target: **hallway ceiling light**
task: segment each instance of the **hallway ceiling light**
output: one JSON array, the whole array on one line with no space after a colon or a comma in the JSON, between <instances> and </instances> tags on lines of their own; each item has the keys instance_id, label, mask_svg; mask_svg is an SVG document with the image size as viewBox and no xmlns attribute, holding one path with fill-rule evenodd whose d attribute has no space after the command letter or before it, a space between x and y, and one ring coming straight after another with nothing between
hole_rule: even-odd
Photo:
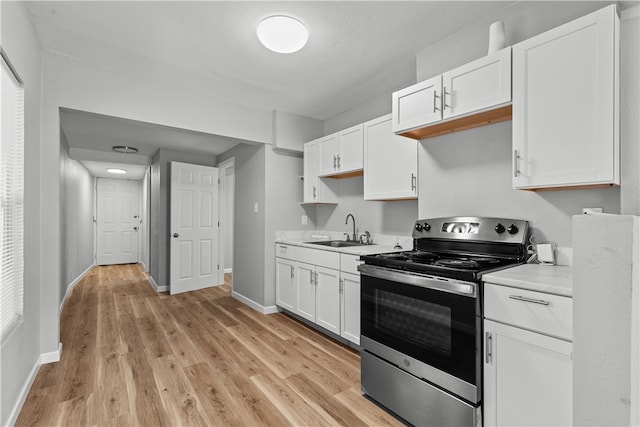
<instances>
[{"instance_id":1,"label":"hallway ceiling light","mask_svg":"<svg viewBox=\"0 0 640 427\"><path fill-rule=\"evenodd\" d=\"M125 174L127 171L123 169L117 168L109 168L108 167L107 172L114 174Z\"/></svg>"},{"instance_id":2,"label":"hallway ceiling light","mask_svg":"<svg viewBox=\"0 0 640 427\"><path fill-rule=\"evenodd\" d=\"M257 25L257 35L260 41L264 46L273 51L279 53L293 53L303 48L306 44L309 37L309 33L306 27L299 21L292 17L281 15L276 15L264 19Z\"/></svg>"},{"instance_id":3,"label":"hallway ceiling light","mask_svg":"<svg viewBox=\"0 0 640 427\"><path fill-rule=\"evenodd\" d=\"M138 152L138 149L134 147L126 146L113 146L112 148L114 152L129 154L133 154Z\"/></svg>"}]
</instances>

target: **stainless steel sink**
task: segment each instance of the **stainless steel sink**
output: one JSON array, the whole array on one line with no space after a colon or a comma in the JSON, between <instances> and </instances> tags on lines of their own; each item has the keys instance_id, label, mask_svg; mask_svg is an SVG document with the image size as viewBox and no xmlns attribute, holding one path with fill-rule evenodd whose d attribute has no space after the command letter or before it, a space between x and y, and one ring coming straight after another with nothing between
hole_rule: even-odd
<instances>
[{"instance_id":1,"label":"stainless steel sink","mask_svg":"<svg viewBox=\"0 0 640 427\"><path fill-rule=\"evenodd\" d=\"M365 246L365 244L357 242L349 241L338 240L335 240L331 241L317 241L305 242L305 243L318 245L327 246L338 248L344 247L363 246Z\"/></svg>"}]
</instances>

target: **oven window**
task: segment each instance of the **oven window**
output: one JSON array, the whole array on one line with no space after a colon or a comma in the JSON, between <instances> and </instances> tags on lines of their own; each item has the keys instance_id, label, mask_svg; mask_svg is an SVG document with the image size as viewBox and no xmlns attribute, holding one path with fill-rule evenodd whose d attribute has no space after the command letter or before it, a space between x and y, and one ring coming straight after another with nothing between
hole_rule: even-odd
<instances>
[{"instance_id":1,"label":"oven window","mask_svg":"<svg viewBox=\"0 0 640 427\"><path fill-rule=\"evenodd\" d=\"M451 308L384 290L376 290L375 317L375 323L377 328L393 335L402 336L409 342L416 345L447 356L451 356Z\"/></svg>"},{"instance_id":2,"label":"oven window","mask_svg":"<svg viewBox=\"0 0 640 427\"><path fill-rule=\"evenodd\" d=\"M437 290L397 282L361 274L361 335L470 383L475 384L479 382L480 369L481 331L481 313L478 299Z\"/></svg>"}]
</instances>

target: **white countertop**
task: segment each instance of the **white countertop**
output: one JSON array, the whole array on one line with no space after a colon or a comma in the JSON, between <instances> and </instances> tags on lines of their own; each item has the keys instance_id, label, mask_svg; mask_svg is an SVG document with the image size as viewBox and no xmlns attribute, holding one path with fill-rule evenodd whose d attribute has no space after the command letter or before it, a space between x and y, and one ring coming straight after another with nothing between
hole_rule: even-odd
<instances>
[{"instance_id":1,"label":"white countertop","mask_svg":"<svg viewBox=\"0 0 640 427\"><path fill-rule=\"evenodd\" d=\"M311 238L279 238L274 241L278 243L306 247L316 249L356 255L364 255L389 252L396 252L409 249L411 248L394 249L394 245L382 244L376 244L359 246L345 247L338 248L308 243L315 240Z\"/></svg>"},{"instance_id":2,"label":"white countertop","mask_svg":"<svg viewBox=\"0 0 640 427\"><path fill-rule=\"evenodd\" d=\"M572 268L568 266L554 266L538 264L525 264L483 275L483 281L490 283L552 294L563 296L572 297Z\"/></svg>"}]
</instances>

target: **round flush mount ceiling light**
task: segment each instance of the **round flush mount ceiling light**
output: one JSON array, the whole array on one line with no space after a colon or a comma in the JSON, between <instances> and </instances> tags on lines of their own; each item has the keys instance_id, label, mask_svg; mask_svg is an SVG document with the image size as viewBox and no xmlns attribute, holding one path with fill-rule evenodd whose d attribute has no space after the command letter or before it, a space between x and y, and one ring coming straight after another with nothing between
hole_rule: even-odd
<instances>
[{"instance_id":1,"label":"round flush mount ceiling light","mask_svg":"<svg viewBox=\"0 0 640 427\"><path fill-rule=\"evenodd\" d=\"M125 174L127 171L123 169L117 168L108 168L107 171L108 173L117 174Z\"/></svg>"},{"instance_id":2,"label":"round flush mount ceiling light","mask_svg":"<svg viewBox=\"0 0 640 427\"><path fill-rule=\"evenodd\" d=\"M113 145L112 150L119 153L131 154L139 152L138 151L138 149L134 147L126 146L114 146Z\"/></svg>"},{"instance_id":3,"label":"round flush mount ceiling light","mask_svg":"<svg viewBox=\"0 0 640 427\"><path fill-rule=\"evenodd\" d=\"M309 33L306 27L299 21L291 17L282 15L275 15L264 19L257 25L257 35L260 41L264 46L273 51L279 53L293 53L303 48L306 44L309 37Z\"/></svg>"}]
</instances>

